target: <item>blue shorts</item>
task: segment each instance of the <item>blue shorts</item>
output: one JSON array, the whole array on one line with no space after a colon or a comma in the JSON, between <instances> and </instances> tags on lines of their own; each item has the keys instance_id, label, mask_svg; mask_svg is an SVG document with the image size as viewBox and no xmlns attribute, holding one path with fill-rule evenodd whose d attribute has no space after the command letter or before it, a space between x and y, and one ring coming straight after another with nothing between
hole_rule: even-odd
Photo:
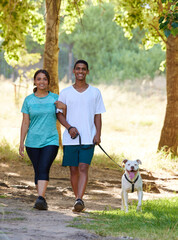
<instances>
[{"instance_id":1,"label":"blue shorts","mask_svg":"<svg viewBox=\"0 0 178 240\"><path fill-rule=\"evenodd\" d=\"M63 148L63 161L62 166L76 166L76 168L79 164L80 163L85 163L90 165L91 163L92 158L94 153L94 145L64 145Z\"/></svg>"}]
</instances>

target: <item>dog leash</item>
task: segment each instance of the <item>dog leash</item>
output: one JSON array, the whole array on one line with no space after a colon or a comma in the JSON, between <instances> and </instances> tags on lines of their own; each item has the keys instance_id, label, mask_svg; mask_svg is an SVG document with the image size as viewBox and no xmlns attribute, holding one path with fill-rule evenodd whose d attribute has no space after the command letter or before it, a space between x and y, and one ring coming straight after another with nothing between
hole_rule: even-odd
<instances>
[{"instance_id":1,"label":"dog leash","mask_svg":"<svg viewBox=\"0 0 178 240\"><path fill-rule=\"evenodd\" d=\"M102 147L99 143L98 145L100 148L111 161L112 161L123 170L125 169L117 163L117 162L112 159ZM82 146L81 142L81 138L80 134L77 133L75 137L72 139L75 139L78 135L79 137L79 145ZM84 149L86 149L86 150L91 148L96 144L93 144L89 147ZM76 128L71 126L68 130L68 133L71 128Z\"/></svg>"},{"instance_id":2,"label":"dog leash","mask_svg":"<svg viewBox=\"0 0 178 240\"><path fill-rule=\"evenodd\" d=\"M102 147L99 143L98 145L102 151L106 154L107 157L111 160L123 170L125 169L117 163L117 162L112 159Z\"/></svg>"}]
</instances>

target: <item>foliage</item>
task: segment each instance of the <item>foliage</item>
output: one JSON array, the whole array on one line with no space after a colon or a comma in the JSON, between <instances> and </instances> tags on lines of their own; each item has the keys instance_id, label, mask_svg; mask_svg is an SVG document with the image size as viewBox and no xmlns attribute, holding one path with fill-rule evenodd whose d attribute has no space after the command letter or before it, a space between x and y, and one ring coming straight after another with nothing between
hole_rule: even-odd
<instances>
[{"instance_id":1,"label":"foliage","mask_svg":"<svg viewBox=\"0 0 178 240\"><path fill-rule=\"evenodd\" d=\"M2 40L1 48L5 51L5 58L7 62L13 59L17 65L19 58L20 60L21 52L26 48L25 41L27 34L31 35L34 41L36 41L41 44L44 43L44 23L43 16L39 13L37 11L40 6L41 1L23 0L24 1L16 0L10 0L12 1L5 0L0 1L0 36Z\"/></svg>"},{"instance_id":2,"label":"foliage","mask_svg":"<svg viewBox=\"0 0 178 240\"><path fill-rule=\"evenodd\" d=\"M144 36L144 32L137 28L134 32L134 37L130 42L125 38L122 29L113 21L114 15L114 8L112 4L103 4L99 6L90 6L85 9L81 24L77 24L75 29L70 35L63 32L60 35L60 42L66 45L73 46L73 50L74 58L77 59L81 58L86 59L89 63L90 71L89 79L95 82L114 82L119 80L139 78L146 76L154 77L155 73L159 68L160 62L164 60L165 55L161 50L159 46L155 46L155 48L149 51L142 50L138 45L142 43L140 39Z\"/></svg>"},{"instance_id":3,"label":"foliage","mask_svg":"<svg viewBox=\"0 0 178 240\"><path fill-rule=\"evenodd\" d=\"M169 239L176 240L177 238L178 231L176 227L178 222L178 218L176 212L178 208L178 198L175 197L171 199L164 199L144 201L142 208L142 212L136 212L136 203L137 202L133 201L129 211L127 214L119 209L115 210L107 210L98 212L88 213L86 217L80 217L76 218L72 225L74 227L91 230L98 234L102 236L119 236L132 237L142 239L156 240L159 239L165 240Z\"/></svg>"},{"instance_id":4,"label":"foliage","mask_svg":"<svg viewBox=\"0 0 178 240\"><path fill-rule=\"evenodd\" d=\"M177 0L162 0L162 11L161 15L159 19L159 29L162 30L160 29L164 30L164 33L166 37L170 37L169 36L171 33L174 37L175 36L178 34L178 4Z\"/></svg>"},{"instance_id":5,"label":"foliage","mask_svg":"<svg viewBox=\"0 0 178 240\"><path fill-rule=\"evenodd\" d=\"M20 56L19 54L20 57L18 61L18 66L22 67L29 66L31 64L33 65L34 64L38 62L39 62L39 61L41 57L42 56L38 53L26 53L28 52L24 49L21 49L19 52ZM11 66L16 67L17 63L17 61L12 58L13 59L9 59L9 63Z\"/></svg>"},{"instance_id":6,"label":"foliage","mask_svg":"<svg viewBox=\"0 0 178 240\"><path fill-rule=\"evenodd\" d=\"M61 16L65 16L63 24L63 28L68 34L72 32L75 28L76 23L81 19L85 6L85 1L83 0L64 0L66 1L62 1L61 8Z\"/></svg>"},{"instance_id":7,"label":"foliage","mask_svg":"<svg viewBox=\"0 0 178 240\"><path fill-rule=\"evenodd\" d=\"M116 12L115 16L115 20L119 25L123 27L126 37L131 38L133 35L132 30L138 27L145 30L145 35L143 39L144 44L147 49L153 47L153 45L162 42L163 44L167 42L167 38L171 33L175 36L178 32L178 26L177 22L176 22L178 18L176 6L177 6L176 0L146 0L148 1L142 0L127 0L129 1L121 0L117 0L119 1L114 1L116 5L115 12Z\"/></svg>"}]
</instances>

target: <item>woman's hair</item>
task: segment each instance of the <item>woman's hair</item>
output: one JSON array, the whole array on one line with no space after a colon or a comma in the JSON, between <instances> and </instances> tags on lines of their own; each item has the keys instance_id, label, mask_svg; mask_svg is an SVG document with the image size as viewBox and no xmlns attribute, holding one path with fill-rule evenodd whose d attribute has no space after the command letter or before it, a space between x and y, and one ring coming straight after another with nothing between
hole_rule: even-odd
<instances>
[{"instance_id":1,"label":"woman's hair","mask_svg":"<svg viewBox=\"0 0 178 240\"><path fill-rule=\"evenodd\" d=\"M50 83L50 78L49 74L46 70L42 69L40 69L36 71L34 75L34 80L35 80L38 74L41 73L45 74L45 75L48 80L48 86ZM37 90L37 87L36 86L33 90L34 94Z\"/></svg>"}]
</instances>

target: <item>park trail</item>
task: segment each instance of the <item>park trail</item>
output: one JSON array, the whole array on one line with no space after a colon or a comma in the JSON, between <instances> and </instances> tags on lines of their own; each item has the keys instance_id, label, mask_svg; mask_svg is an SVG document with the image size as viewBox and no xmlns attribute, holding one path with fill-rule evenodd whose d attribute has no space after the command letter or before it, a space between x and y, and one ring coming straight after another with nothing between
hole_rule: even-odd
<instances>
[{"instance_id":1,"label":"park trail","mask_svg":"<svg viewBox=\"0 0 178 240\"><path fill-rule=\"evenodd\" d=\"M50 180L46 195L47 203L48 201L49 211L39 211L32 208L37 196L33 181L33 170L31 166L21 160L8 162L4 159L0 159L0 195L5 197L0 199L0 232L0 240L68 240L73 239L77 240L96 239L102 240L123 239L136 239L133 237L122 236L118 237L103 237L87 231L74 228L68 226L75 217L82 216L87 217L88 212L95 210L120 209L121 205L121 180L122 172L118 169L110 169L106 168L100 169L99 167L91 166L89 176L89 181L84 199L86 206L85 212L81 213L73 213L72 208L75 199L70 185L68 168L62 167L56 163L52 165L50 176ZM165 172L153 173L142 169L140 170L143 180L144 196L143 200L175 196L175 193L178 192L178 185L176 185L178 176L173 172ZM137 198L136 193L130 194L129 201L131 202Z\"/></svg>"}]
</instances>

